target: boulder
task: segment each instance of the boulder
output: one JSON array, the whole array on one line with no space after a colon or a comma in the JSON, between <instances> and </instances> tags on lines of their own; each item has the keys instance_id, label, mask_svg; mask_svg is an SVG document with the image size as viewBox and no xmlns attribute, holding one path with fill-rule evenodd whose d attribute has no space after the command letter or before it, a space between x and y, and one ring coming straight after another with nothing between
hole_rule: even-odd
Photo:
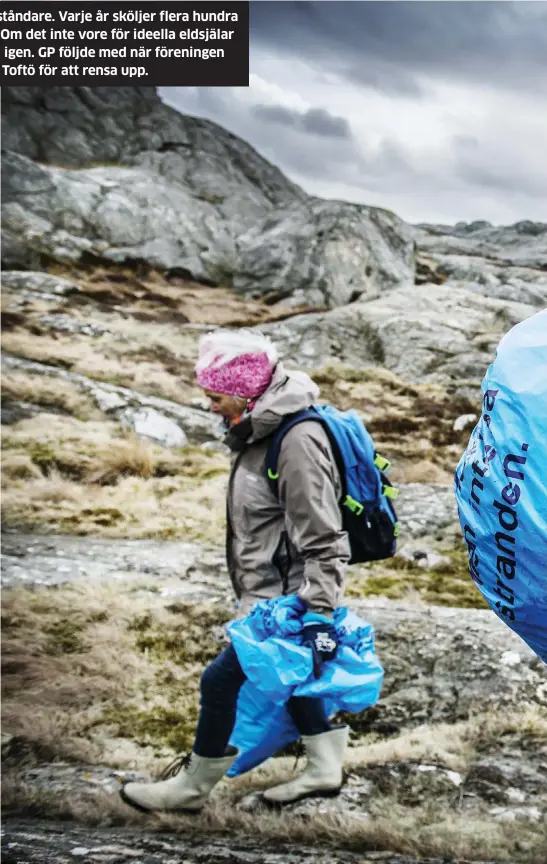
<instances>
[{"instance_id":1,"label":"boulder","mask_svg":"<svg viewBox=\"0 0 547 864\"><path fill-rule=\"evenodd\" d=\"M211 284L232 284L238 293L254 298L268 295L276 300L291 298L291 304L333 308L360 298L365 300L402 285L411 285L414 278L414 247L410 227L391 213L374 208L315 199L308 205L272 210L263 218L266 209L254 213L252 229L232 212L224 212L213 197L197 194L182 175L165 176L151 158L141 160L138 167L98 167L76 170L39 166L19 154L7 153L4 158L3 223L3 259L5 268L38 268L53 260L82 266L92 261L117 264L143 262L164 271L185 273L198 281ZM230 195L231 207L239 206L242 213L249 214L247 201Z\"/></svg>"},{"instance_id":2,"label":"boulder","mask_svg":"<svg viewBox=\"0 0 547 864\"><path fill-rule=\"evenodd\" d=\"M269 295L285 302L290 296L292 305L305 305L331 308L344 305L358 299L364 300L380 296L383 291L412 283L414 278L414 246L410 226L386 210L341 202L314 199L306 204L271 213L237 240L238 254L234 290L250 299Z\"/></svg>"},{"instance_id":3,"label":"boulder","mask_svg":"<svg viewBox=\"0 0 547 864\"><path fill-rule=\"evenodd\" d=\"M54 87L45 89L38 87L5 87L2 95L3 147L38 163L76 168L101 165L131 165L138 163L151 173L163 175L163 184L183 183L204 200L212 198L221 209L225 205L227 214L237 211L250 227L259 212L308 198L303 190L286 178L280 170L262 157L247 143L211 121L182 114L163 103L154 87Z\"/></svg>"},{"instance_id":4,"label":"boulder","mask_svg":"<svg viewBox=\"0 0 547 864\"><path fill-rule=\"evenodd\" d=\"M399 485L400 492L395 502L400 529L400 537L420 538L438 534L456 523L458 518L456 502L451 486L429 483L408 483Z\"/></svg>"},{"instance_id":5,"label":"boulder","mask_svg":"<svg viewBox=\"0 0 547 864\"><path fill-rule=\"evenodd\" d=\"M406 380L417 381L459 381L463 379L481 379L492 358L494 349L502 335L517 323L535 313L534 307L509 301L487 298L462 288L445 283L441 285L428 284L395 289L375 300L357 303L327 312L298 315L286 321L264 326L262 330L269 333L288 363L305 368L312 368L331 362L341 362L359 368L375 363L382 364Z\"/></svg>"},{"instance_id":6,"label":"boulder","mask_svg":"<svg viewBox=\"0 0 547 864\"><path fill-rule=\"evenodd\" d=\"M414 244L412 228L393 214L381 209L311 198L246 143L210 121L183 115L162 103L153 88L62 88L6 88L3 100L4 125L3 258L7 267L38 269L50 260L83 265L92 261L120 263L143 261L162 270L182 272L203 283L232 285L243 295L290 299L291 304L331 308L361 297L375 297L385 290L414 281Z\"/></svg>"},{"instance_id":7,"label":"boulder","mask_svg":"<svg viewBox=\"0 0 547 864\"><path fill-rule=\"evenodd\" d=\"M138 168L105 167L74 171L38 166L22 156L11 153L4 156L3 223L3 259L5 267L37 269L47 261L59 261L82 265L90 261L115 263L143 261L160 269L180 268L198 280L216 284L230 278L234 267L234 250L232 233L228 224L211 203L196 198L189 187L181 182L162 183L153 172Z\"/></svg>"},{"instance_id":8,"label":"boulder","mask_svg":"<svg viewBox=\"0 0 547 864\"><path fill-rule=\"evenodd\" d=\"M498 264L536 268L541 271L547 269L547 224L524 220L509 226L494 226L484 221L468 223L459 223L455 226L420 224L416 226L415 240L419 249L430 254L441 255L459 255L483 258Z\"/></svg>"}]
</instances>

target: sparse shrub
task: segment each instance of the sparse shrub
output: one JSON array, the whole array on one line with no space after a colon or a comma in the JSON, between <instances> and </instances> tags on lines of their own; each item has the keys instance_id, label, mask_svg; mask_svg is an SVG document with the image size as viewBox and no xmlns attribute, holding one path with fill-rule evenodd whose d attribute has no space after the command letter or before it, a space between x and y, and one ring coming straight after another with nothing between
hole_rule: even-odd
<instances>
[{"instance_id":1,"label":"sparse shrub","mask_svg":"<svg viewBox=\"0 0 547 864\"><path fill-rule=\"evenodd\" d=\"M134 476L145 478L153 477L156 467L156 459L150 444L135 437L131 437L127 440L119 442L113 447L105 448L94 458L87 472L86 479L88 483L97 483L101 485L114 485L121 477Z\"/></svg>"},{"instance_id":2,"label":"sparse shrub","mask_svg":"<svg viewBox=\"0 0 547 864\"><path fill-rule=\"evenodd\" d=\"M46 653L53 654L65 654L80 653L86 650L85 645L82 639L82 632L86 626L85 622L74 617L69 618L61 618L52 622L44 628L44 632L48 637L47 643L45 649Z\"/></svg>"},{"instance_id":3,"label":"sparse shrub","mask_svg":"<svg viewBox=\"0 0 547 864\"><path fill-rule=\"evenodd\" d=\"M30 455L22 453L11 453L7 451L2 460L2 481L3 487L13 480L28 479L33 479L40 478L42 474L39 468L33 461Z\"/></svg>"}]
</instances>

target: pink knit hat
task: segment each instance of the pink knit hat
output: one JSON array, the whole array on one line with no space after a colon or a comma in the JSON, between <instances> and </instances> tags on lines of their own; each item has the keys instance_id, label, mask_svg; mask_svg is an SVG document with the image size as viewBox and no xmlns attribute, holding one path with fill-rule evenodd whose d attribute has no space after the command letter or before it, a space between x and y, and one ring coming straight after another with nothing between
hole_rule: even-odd
<instances>
[{"instance_id":1,"label":"pink knit hat","mask_svg":"<svg viewBox=\"0 0 547 864\"><path fill-rule=\"evenodd\" d=\"M196 368L197 381L202 388L219 393L253 399L261 395L270 384L277 359L277 352L272 343L261 334L254 331L242 330L237 331L219 330L205 336L200 340L200 355Z\"/></svg>"}]
</instances>

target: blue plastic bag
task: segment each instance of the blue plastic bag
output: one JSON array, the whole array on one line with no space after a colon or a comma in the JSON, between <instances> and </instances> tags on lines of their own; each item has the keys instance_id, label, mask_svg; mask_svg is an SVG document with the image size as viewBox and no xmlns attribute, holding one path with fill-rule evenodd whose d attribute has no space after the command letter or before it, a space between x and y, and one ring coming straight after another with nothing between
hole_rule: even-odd
<instances>
[{"instance_id":1,"label":"blue plastic bag","mask_svg":"<svg viewBox=\"0 0 547 864\"><path fill-rule=\"evenodd\" d=\"M227 632L247 679L240 691L237 708L236 724L229 743L241 752L227 774L237 776L250 770L299 737L299 733L285 706L291 695L323 698L327 715L331 716L339 711L358 712L374 704L379 698L384 672L374 650L374 632L372 626L345 607L336 608L333 618L339 646L336 658L324 664L320 679L313 678L312 650L301 645L301 617L306 607L296 595L271 600L259 601L245 619L230 623Z\"/></svg>"},{"instance_id":2,"label":"blue plastic bag","mask_svg":"<svg viewBox=\"0 0 547 864\"><path fill-rule=\"evenodd\" d=\"M468 549L470 574L493 611L526 642L541 659L547 663L547 309L516 325L499 343L494 361L488 369L482 384L483 402L481 417L460 460L455 475L455 490L461 526Z\"/></svg>"}]
</instances>

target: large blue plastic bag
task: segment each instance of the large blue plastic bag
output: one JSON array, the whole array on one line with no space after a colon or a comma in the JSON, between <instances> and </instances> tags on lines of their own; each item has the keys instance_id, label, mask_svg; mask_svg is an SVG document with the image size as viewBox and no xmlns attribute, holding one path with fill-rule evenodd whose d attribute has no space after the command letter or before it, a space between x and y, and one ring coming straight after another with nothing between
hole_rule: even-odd
<instances>
[{"instance_id":1,"label":"large blue plastic bag","mask_svg":"<svg viewBox=\"0 0 547 864\"><path fill-rule=\"evenodd\" d=\"M335 610L333 620L339 643L336 659L323 664L320 679L313 678L312 650L301 645L301 616L305 608L297 596L258 602L250 615L229 625L228 634L247 679L240 692L237 706L236 725L229 743L241 751L228 773L231 777L247 772L299 737L299 733L285 706L292 695L322 698L328 717L341 710L356 713L374 704L379 698L384 673L374 649L374 632L372 626L343 606ZM290 606L294 613L284 625L282 619Z\"/></svg>"},{"instance_id":2,"label":"large blue plastic bag","mask_svg":"<svg viewBox=\"0 0 547 864\"><path fill-rule=\"evenodd\" d=\"M455 475L455 490L461 527L468 547L470 574L493 611L530 646L541 659L547 663L547 309L515 326L499 343L494 361L489 367L482 383L483 402L481 417L460 460Z\"/></svg>"}]
</instances>

